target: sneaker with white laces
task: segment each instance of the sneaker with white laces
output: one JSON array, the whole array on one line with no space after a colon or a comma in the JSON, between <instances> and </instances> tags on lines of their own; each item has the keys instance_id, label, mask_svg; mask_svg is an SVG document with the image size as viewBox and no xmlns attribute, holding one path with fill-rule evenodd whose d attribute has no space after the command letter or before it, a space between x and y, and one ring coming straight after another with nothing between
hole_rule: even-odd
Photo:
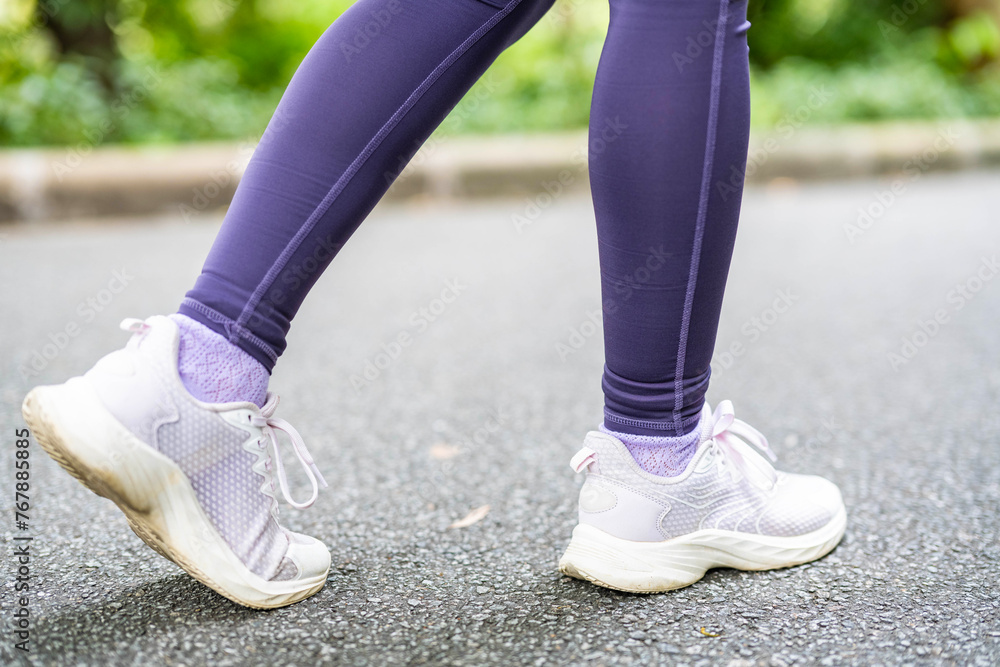
<instances>
[{"instance_id":1,"label":"sneaker with white laces","mask_svg":"<svg viewBox=\"0 0 1000 667\"><path fill-rule=\"evenodd\" d=\"M263 408L248 402L213 404L198 401L184 387L177 371L178 327L169 318L157 316L145 320L124 320L122 328L134 333L125 348L107 355L85 374L61 385L37 387L27 395L21 412L46 453L92 491L117 503L134 531L148 545L223 596L248 607L271 608L292 604L318 592L327 580L331 559L329 550L320 540L283 529L277 521L275 473L283 495L293 507L306 508L316 500L319 484L326 485L297 432L286 421L272 417L279 398L270 393ZM275 430L285 431L312 484L312 498L301 504L290 499Z\"/></svg>"},{"instance_id":2,"label":"sneaker with white laces","mask_svg":"<svg viewBox=\"0 0 1000 667\"><path fill-rule=\"evenodd\" d=\"M825 556L840 542L846 528L846 512L838 487L824 478L778 472L754 448L776 460L763 435L734 416L731 402L723 400L714 413L706 406L702 411L700 447L683 473L674 477L659 477L640 469L622 442L607 433L589 431L582 447L570 464L576 472L588 471L579 498L579 522L558 567L562 573L609 588L636 593L654 593L683 587L700 580L709 568L728 567L746 570L762 570L799 565Z\"/></svg>"}]
</instances>

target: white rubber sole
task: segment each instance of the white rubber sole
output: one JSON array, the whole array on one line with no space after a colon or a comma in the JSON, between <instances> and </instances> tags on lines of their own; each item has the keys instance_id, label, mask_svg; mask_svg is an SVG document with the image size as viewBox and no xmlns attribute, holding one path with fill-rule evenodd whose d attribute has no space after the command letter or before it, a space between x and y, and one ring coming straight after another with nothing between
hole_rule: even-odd
<instances>
[{"instance_id":1,"label":"white rubber sole","mask_svg":"<svg viewBox=\"0 0 1000 667\"><path fill-rule=\"evenodd\" d=\"M196 579L232 601L253 608L277 608L300 601L318 592L325 583L328 573L306 579L286 581L268 581L251 572L233 552L216 530L202 508L188 479L175 463L137 438L106 411L85 378L74 378L62 385L38 387L30 392L23 403L22 412L37 441L50 456L91 491L113 501L123 511L134 533L153 549L179 566Z\"/></svg>"},{"instance_id":2,"label":"white rubber sole","mask_svg":"<svg viewBox=\"0 0 1000 667\"><path fill-rule=\"evenodd\" d=\"M685 587L701 579L709 568L727 567L745 570L765 570L794 566L818 559L830 552L840 542L846 527L846 510L842 507L836 516L824 527L808 534L792 537L774 537L719 530L702 530L662 542L637 542L620 539L590 525L580 524L574 529L571 541L559 564L559 570L569 576L589 581L599 586L634 593L655 593Z\"/></svg>"}]
</instances>

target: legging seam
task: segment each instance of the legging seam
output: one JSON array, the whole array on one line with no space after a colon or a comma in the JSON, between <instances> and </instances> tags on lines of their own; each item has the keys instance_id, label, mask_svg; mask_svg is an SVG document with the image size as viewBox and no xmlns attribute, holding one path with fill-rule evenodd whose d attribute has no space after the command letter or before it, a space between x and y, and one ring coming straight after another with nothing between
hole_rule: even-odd
<instances>
[{"instance_id":1,"label":"legging seam","mask_svg":"<svg viewBox=\"0 0 1000 667\"><path fill-rule=\"evenodd\" d=\"M185 297L180 304L196 311L213 321L223 325L228 333L227 338L233 343L240 339L245 340L261 350L274 364L277 360L277 356L270 346L246 328L239 325L236 321L192 298Z\"/></svg>"},{"instance_id":2,"label":"legging seam","mask_svg":"<svg viewBox=\"0 0 1000 667\"><path fill-rule=\"evenodd\" d=\"M520 4L521 0L511 0L508 4L482 25L440 63L420 84L390 117L335 183L321 202L286 246L252 295L235 324L239 330L248 322L266 292L308 235L337 198L386 137L435 82L463 55L477 42Z\"/></svg>"},{"instance_id":3,"label":"legging seam","mask_svg":"<svg viewBox=\"0 0 1000 667\"><path fill-rule=\"evenodd\" d=\"M714 48L705 153L694 239L679 340L674 386L675 394L673 420L676 429L681 430L683 426L682 413L684 398L683 377L686 360L686 351L704 234L710 188L710 183L713 167L721 83L721 75L725 33L728 21L728 0L721 0Z\"/></svg>"},{"instance_id":4,"label":"legging seam","mask_svg":"<svg viewBox=\"0 0 1000 667\"><path fill-rule=\"evenodd\" d=\"M669 420L643 420L626 417L616 414L605 407L605 422L610 422L633 427L644 428L652 430L672 430L676 434L684 434L684 428L677 429L676 423L673 419ZM691 424L697 424L700 420L700 414L695 418L693 417L688 420Z\"/></svg>"}]
</instances>

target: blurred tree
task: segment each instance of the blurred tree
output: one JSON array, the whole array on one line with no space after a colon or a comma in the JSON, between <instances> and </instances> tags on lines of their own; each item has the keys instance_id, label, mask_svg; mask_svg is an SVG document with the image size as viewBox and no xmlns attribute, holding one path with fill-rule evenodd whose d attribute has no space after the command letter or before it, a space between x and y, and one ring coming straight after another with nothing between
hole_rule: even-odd
<instances>
[{"instance_id":1,"label":"blurred tree","mask_svg":"<svg viewBox=\"0 0 1000 667\"><path fill-rule=\"evenodd\" d=\"M45 26L52 35L60 58L85 59L88 67L109 91L115 89L114 64L119 55L115 36L111 26L115 21L117 8L120 3L116 0L75 0L59 6L58 10L45 14Z\"/></svg>"}]
</instances>

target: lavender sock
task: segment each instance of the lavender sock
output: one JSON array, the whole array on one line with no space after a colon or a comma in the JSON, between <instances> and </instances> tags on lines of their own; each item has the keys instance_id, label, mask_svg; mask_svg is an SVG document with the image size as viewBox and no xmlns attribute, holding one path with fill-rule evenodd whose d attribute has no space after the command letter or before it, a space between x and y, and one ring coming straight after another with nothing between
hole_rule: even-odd
<instances>
[{"instance_id":1,"label":"lavender sock","mask_svg":"<svg viewBox=\"0 0 1000 667\"><path fill-rule=\"evenodd\" d=\"M265 402L269 376L266 368L249 354L231 343L227 339L196 321L180 314L174 314L169 317L178 325L180 333L178 368L181 379L186 389L197 399L209 403L219 403L245 401L262 406Z\"/></svg>"},{"instance_id":2,"label":"lavender sock","mask_svg":"<svg viewBox=\"0 0 1000 667\"><path fill-rule=\"evenodd\" d=\"M665 437L637 435L609 430L603 423L599 426L600 431L607 433L622 441L638 465L645 471L658 476L671 477L681 474L687 467L696 452L701 441L701 424L695 426L694 430L682 436Z\"/></svg>"}]
</instances>

